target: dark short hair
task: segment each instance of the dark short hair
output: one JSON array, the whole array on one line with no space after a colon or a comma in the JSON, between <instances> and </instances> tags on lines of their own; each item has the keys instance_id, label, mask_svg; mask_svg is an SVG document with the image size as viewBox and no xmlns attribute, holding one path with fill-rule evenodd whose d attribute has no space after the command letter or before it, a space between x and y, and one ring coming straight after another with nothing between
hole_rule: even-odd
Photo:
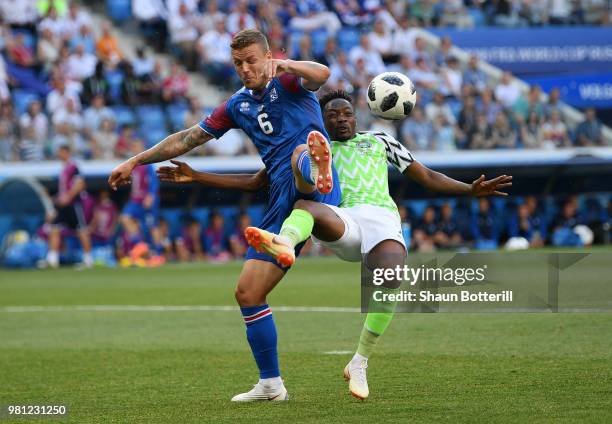
<instances>
[{"instance_id":1,"label":"dark short hair","mask_svg":"<svg viewBox=\"0 0 612 424\"><path fill-rule=\"evenodd\" d=\"M269 49L269 45L266 36L262 32L257 29L244 29L235 34L233 38L230 46L232 50L242 49L249 46L253 44L259 44L267 52Z\"/></svg>"},{"instance_id":2,"label":"dark short hair","mask_svg":"<svg viewBox=\"0 0 612 424\"><path fill-rule=\"evenodd\" d=\"M322 113L324 110L326 105L333 100L338 99L342 99L348 101L352 105L353 101L352 97L346 91L342 90L335 90L328 93L319 98L319 102Z\"/></svg>"}]
</instances>

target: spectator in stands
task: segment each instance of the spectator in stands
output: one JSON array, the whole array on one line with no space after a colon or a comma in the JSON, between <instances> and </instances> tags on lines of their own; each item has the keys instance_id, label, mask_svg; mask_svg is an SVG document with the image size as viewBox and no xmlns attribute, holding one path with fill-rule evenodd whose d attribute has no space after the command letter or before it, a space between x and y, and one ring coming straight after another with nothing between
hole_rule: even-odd
<instances>
[{"instance_id":1,"label":"spectator in stands","mask_svg":"<svg viewBox=\"0 0 612 424\"><path fill-rule=\"evenodd\" d=\"M1 54L0 57L0 102L4 102L10 100L10 93L8 85L9 81L9 77L6 68L6 63Z\"/></svg>"},{"instance_id":2,"label":"spectator in stands","mask_svg":"<svg viewBox=\"0 0 612 424\"><path fill-rule=\"evenodd\" d=\"M38 25L39 31L50 30L53 34L53 36L61 40L68 39L67 35L68 25L66 19L59 17L58 13L55 7L51 6L48 10L45 17Z\"/></svg>"},{"instance_id":3,"label":"spectator in stands","mask_svg":"<svg viewBox=\"0 0 612 424\"><path fill-rule=\"evenodd\" d=\"M164 80L162 88L162 100L169 103L182 99L186 96L189 89L189 83L190 83L188 74L182 66L175 62L171 66L170 72L167 78Z\"/></svg>"},{"instance_id":4,"label":"spectator in stands","mask_svg":"<svg viewBox=\"0 0 612 424\"><path fill-rule=\"evenodd\" d=\"M577 204L576 199L571 198L564 201L560 212L555 219L552 228L552 244L555 246L573 246L578 247L583 245L582 241L574 229L581 224L581 220L578 214Z\"/></svg>"},{"instance_id":5,"label":"spectator in stands","mask_svg":"<svg viewBox=\"0 0 612 424\"><path fill-rule=\"evenodd\" d=\"M519 20L518 11L514 8L513 3L519 3L508 0L498 0L491 3L490 7L488 8L489 20L492 24L504 27L513 27L518 26L520 22Z\"/></svg>"},{"instance_id":6,"label":"spectator in stands","mask_svg":"<svg viewBox=\"0 0 612 424\"><path fill-rule=\"evenodd\" d=\"M314 59L317 62L323 64L329 67L330 66L337 61L337 57L339 52L337 44L335 39L331 37L328 37L325 43L325 48L322 54Z\"/></svg>"},{"instance_id":7,"label":"spectator in stands","mask_svg":"<svg viewBox=\"0 0 612 424\"><path fill-rule=\"evenodd\" d=\"M91 104L94 97L101 96L105 99L106 103L110 103L110 88L104 74L104 63L99 60L95 67L93 75L87 78L83 82L83 87L81 95L81 98L84 104Z\"/></svg>"},{"instance_id":8,"label":"spectator in stands","mask_svg":"<svg viewBox=\"0 0 612 424\"><path fill-rule=\"evenodd\" d=\"M463 84L463 78L458 59L454 57L449 57L446 62L446 66L441 68L440 73L440 90L443 95L457 99L461 98L461 91Z\"/></svg>"},{"instance_id":9,"label":"spectator in stands","mask_svg":"<svg viewBox=\"0 0 612 424\"><path fill-rule=\"evenodd\" d=\"M209 226L204 232L204 250L208 259L217 262L224 262L231 259L231 255L229 249L229 241L224 229L225 223L223 216L217 212L212 212L209 218Z\"/></svg>"},{"instance_id":10,"label":"spectator in stands","mask_svg":"<svg viewBox=\"0 0 612 424\"><path fill-rule=\"evenodd\" d=\"M337 60L330 67L330 76L328 80L327 85L331 87L331 89L338 89L338 85L341 81L348 82L353 86L355 85L355 70L349 61L347 56L344 51L339 51L337 56Z\"/></svg>"},{"instance_id":11,"label":"spectator in stands","mask_svg":"<svg viewBox=\"0 0 612 424\"><path fill-rule=\"evenodd\" d=\"M161 102L161 93L164 79L162 73L162 67L160 62L154 62L153 71L147 74L141 75L139 78L141 83L140 88L140 94L141 98L144 103L157 103Z\"/></svg>"},{"instance_id":12,"label":"spectator in stands","mask_svg":"<svg viewBox=\"0 0 612 424\"><path fill-rule=\"evenodd\" d=\"M562 112L561 111L562 106L560 98L561 95L559 87L553 87L549 94L548 102L544 106L544 111L545 117L550 117L551 113L554 111Z\"/></svg>"},{"instance_id":13,"label":"spectator in stands","mask_svg":"<svg viewBox=\"0 0 612 424\"><path fill-rule=\"evenodd\" d=\"M450 203L445 203L440 210L440 219L437 225L437 230L434 236L434 241L437 247L445 249L458 247L463 244L463 239L459 230L459 228L453 216L453 209Z\"/></svg>"},{"instance_id":14,"label":"spectator in stands","mask_svg":"<svg viewBox=\"0 0 612 424\"><path fill-rule=\"evenodd\" d=\"M544 113L544 106L541 100L541 90L539 86L535 85L529 88L529 91L526 98L522 94L512 107L512 111L514 112L515 116L518 115L524 120L526 120L531 112L535 112L538 116L542 117Z\"/></svg>"},{"instance_id":15,"label":"spectator in stands","mask_svg":"<svg viewBox=\"0 0 612 424\"><path fill-rule=\"evenodd\" d=\"M164 51L167 35L167 29L166 18L168 14L165 4L163 0L132 0L132 11L135 18L139 23L142 33L149 43L153 45L158 52Z\"/></svg>"},{"instance_id":16,"label":"spectator in stands","mask_svg":"<svg viewBox=\"0 0 612 424\"><path fill-rule=\"evenodd\" d=\"M161 253L166 259L166 260L175 258L175 254L174 247L175 244L172 238L168 221L162 217L159 220L159 224L158 226L160 235Z\"/></svg>"},{"instance_id":17,"label":"spectator in stands","mask_svg":"<svg viewBox=\"0 0 612 424\"><path fill-rule=\"evenodd\" d=\"M154 69L155 63L154 59L148 55L145 47L138 47L136 50L136 57L133 58L131 62L134 72L135 76L141 78L146 75L152 73Z\"/></svg>"},{"instance_id":18,"label":"spectator in stands","mask_svg":"<svg viewBox=\"0 0 612 424\"><path fill-rule=\"evenodd\" d=\"M440 81L438 75L430 69L423 57L416 57L415 65L408 76L409 76L416 86L417 90L420 90L420 94L421 98L430 99L433 92L439 88Z\"/></svg>"},{"instance_id":19,"label":"spectator in stands","mask_svg":"<svg viewBox=\"0 0 612 424\"><path fill-rule=\"evenodd\" d=\"M93 132L91 136L91 145L93 157L94 159L103 160L111 160L117 158L116 153L115 153L118 140L118 136L115 130L115 122L113 119L103 118Z\"/></svg>"},{"instance_id":20,"label":"spectator in stands","mask_svg":"<svg viewBox=\"0 0 612 424\"><path fill-rule=\"evenodd\" d=\"M135 74L131 63L125 62L123 67L124 71L124 76L121 85L121 101L125 104L133 107L141 103L142 81Z\"/></svg>"},{"instance_id":21,"label":"spectator in stands","mask_svg":"<svg viewBox=\"0 0 612 424\"><path fill-rule=\"evenodd\" d=\"M390 65L389 70L392 71L401 73L405 75L409 75L412 71L414 64L412 63L409 55L400 55L398 64Z\"/></svg>"},{"instance_id":22,"label":"spectator in stands","mask_svg":"<svg viewBox=\"0 0 612 424\"><path fill-rule=\"evenodd\" d=\"M363 12L358 0L333 0L333 6L342 23L347 26L360 26L369 24L371 21L371 16Z\"/></svg>"},{"instance_id":23,"label":"spectator in stands","mask_svg":"<svg viewBox=\"0 0 612 424\"><path fill-rule=\"evenodd\" d=\"M452 151L457 149L456 142L456 132L455 125L448 120L447 116L443 113L440 113L433 118L433 141L432 146L435 150L442 151Z\"/></svg>"},{"instance_id":24,"label":"spectator in stands","mask_svg":"<svg viewBox=\"0 0 612 424\"><path fill-rule=\"evenodd\" d=\"M476 123L472 131L469 135L469 149L485 149L489 147L488 139L490 132L490 127L487 120L487 116L483 113L479 112L476 116Z\"/></svg>"},{"instance_id":25,"label":"spectator in stands","mask_svg":"<svg viewBox=\"0 0 612 424\"><path fill-rule=\"evenodd\" d=\"M96 54L96 41L94 35L92 31L91 26L87 25L82 25L79 29L77 35L71 37L68 43L69 47L73 49L78 45L83 45L85 50L89 54Z\"/></svg>"},{"instance_id":26,"label":"spectator in stands","mask_svg":"<svg viewBox=\"0 0 612 424\"><path fill-rule=\"evenodd\" d=\"M494 123L491 127L490 133L488 139L488 148L495 149L507 149L516 147L517 141L517 132L512 128L508 119L504 112L499 112Z\"/></svg>"},{"instance_id":27,"label":"spectator in stands","mask_svg":"<svg viewBox=\"0 0 612 424\"><path fill-rule=\"evenodd\" d=\"M571 143L568 134L567 128L561 119L560 111L553 110L549 118L545 120L540 129L539 137L542 143L542 147L552 149L562 147L571 147Z\"/></svg>"},{"instance_id":28,"label":"spectator in stands","mask_svg":"<svg viewBox=\"0 0 612 424\"><path fill-rule=\"evenodd\" d=\"M315 60L312 49L312 40L309 34L303 34L299 39L297 51L292 52L291 56L294 60L311 61Z\"/></svg>"},{"instance_id":29,"label":"spectator in stands","mask_svg":"<svg viewBox=\"0 0 612 424\"><path fill-rule=\"evenodd\" d=\"M603 138L602 125L597 118L595 108L587 108L585 111L585 120L578 125L576 129L576 144L579 146L602 146L606 144Z\"/></svg>"},{"instance_id":30,"label":"spectator in stands","mask_svg":"<svg viewBox=\"0 0 612 424\"><path fill-rule=\"evenodd\" d=\"M0 125L5 125L9 133L16 136L19 129L17 124L18 120L14 110L13 105L11 101L2 101L0 104Z\"/></svg>"},{"instance_id":31,"label":"spectator in stands","mask_svg":"<svg viewBox=\"0 0 612 424\"><path fill-rule=\"evenodd\" d=\"M55 37L50 29L45 29L41 31L37 46L37 52L36 57L43 70L48 72L54 63L58 61L61 46L61 42L59 38Z\"/></svg>"},{"instance_id":32,"label":"spectator in stands","mask_svg":"<svg viewBox=\"0 0 612 424\"><path fill-rule=\"evenodd\" d=\"M519 98L521 94L520 88L517 83L513 79L512 73L505 71L502 75L501 79L495 89L495 97L500 103L503 107L507 108L511 108Z\"/></svg>"},{"instance_id":33,"label":"spectator in stands","mask_svg":"<svg viewBox=\"0 0 612 424\"><path fill-rule=\"evenodd\" d=\"M416 30L410 26L410 19L407 17L403 17L399 22L399 26L393 34L393 50L396 54L401 55L405 55L410 56L414 45L417 34Z\"/></svg>"},{"instance_id":34,"label":"spectator in stands","mask_svg":"<svg viewBox=\"0 0 612 424\"><path fill-rule=\"evenodd\" d=\"M38 13L36 7L36 0L4 0L0 2L0 12L6 22L14 29L22 29L26 30L32 35L36 33L36 21L38 18Z\"/></svg>"},{"instance_id":35,"label":"spectator in stands","mask_svg":"<svg viewBox=\"0 0 612 424\"><path fill-rule=\"evenodd\" d=\"M45 159L45 146L44 144L46 140L40 140L36 138L35 130L34 127L27 127L22 131L18 146L20 160L26 162L37 162Z\"/></svg>"},{"instance_id":36,"label":"spectator in stands","mask_svg":"<svg viewBox=\"0 0 612 424\"><path fill-rule=\"evenodd\" d=\"M197 45L198 52L202 69L209 78L213 84L230 87L235 78L230 46L231 42L231 36L225 27L225 23L223 19L219 19L215 24L214 28L203 34L199 39Z\"/></svg>"},{"instance_id":37,"label":"spectator in stands","mask_svg":"<svg viewBox=\"0 0 612 424\"><path fill-rule=\"evenodd\" d=\"M572 7L569 0L550 0L548 3L548 22L553 25L564 25L568 23L570 19L570 15L572 11Z\"/></svg>"},{"instance_id":38,"label":"spectator in stands","mask_svg":"<svg viewBox=\"0 0 612 424\"><path fill-rule=\"evenodd\" d=\"M202 243L202 232L200 223L193 217L189 216L184 219L185 223L182 227L180 236L177 238L175 243L176 247L177 259L181 262L188 262L192 260L200 260L204 258Z\"/></svg>"},{"instance_id":39,"label":"spectator in stands","mask_svg":"<svg viewBox=\"0 0 612 424\"><path fill-rule=\"evenodd\" d=\"M463 0L447 0L442 3L443 12L440 21L440 26L454 26L458 28L472 28L474 25L474 20L465 7Z\"/></svg>"},{"instance_id":40,"label":"spectator in stands","mask_svg":"<svg viewBox=\"0 0 612 424\"><path fill-rule=\"evenodd\" d=\"M417 64L418 59L421 58L423 59L425 63L427 68L432 68L435 66L435 62L431 53L427 49L425 41L421 36L417 36L414 41L414 48L410 52L412 61Z\"/></svg>"},{"instance_id":41,"label":"spectator in stands","mask_svg":"<svg viewBox=\"0 0 612 424\"><path fill-rule=\"evenodd\" d=\"M19 160L18 143L17 137L11 131L9 125L6 124L6 122L0 122L0 161L8 161Z\"/></svg>"},{"instance_id":42,"label":"spectator in stands","mask_svg":"<svg viewBox=\"0 0 612 424\"><path fill-rule=\"evenodd\" d=\"M77 108L75 100L72 98L68 98L64 109L61 109L54 113L52 118L52 122L54 126L61 124L66 124L71 126L75 131L80 132L83 128L84 124L83 120L83 116Z\"/></svg>"},{"instance_id":43,"label":"spectator in stands","mask_svg":"<svg viewBox=\"0 0 612 424\"><path fill-rule=\"evenodd\" d=\"M443 115L447 122L453 125L456 123L456 119L448 103L444 101L444 96L440 92L436 92L433 97L433 101L425 106L425 113L428 120L434 123L438 115Z\"/></svg>"},{"instance_id":44,"label":"spectator in stands","mask_svg":"<svg viewBox=\"0 0 612 424\"><path fill-rule=\"evenodd\" d=\"M68 12L65 18L65 29L63 34L66 39L71 39L78 36L83 26L84 27L92 27L93 23L92 19L88 12L81 7L77 1L71 1L69 5ZM93 51L89 51L87 52L93 53Z\"/></svg>"},{"instance_id":45,"label":"spectator in stands","mask_svg":"<svg viewBox=\"0 0 612 424\"><path fill-rule=\"evenodd\" d=\"M171 42L178 51L181 61L191 70L196 69L196 43L199 35L198 28L197 15L189 11L188 7L185 3L181 3L177 14L170 15L169 24L169 30Z\"/></svg>"},{"instance_id":46,"label":"spectator in stands","mask_svg":"<svg viewBox=\"0 0 612 424\"><path fill-rule=\"evenodd\" d=\"M437 225L435 221L435 211L434 207L430 205L425 210L422 217L413 228L413 235L414 247L417 252L431 252L435 251L435 244L434 237L437 231Z\"/></svg>"},{"instance_id":47,"label":"spectator in stands","mask_svg":"<svg viewBox=\"0 0 612 424\"><path fill-rule=\"evenodd\" d=\"M231 252L234 258L243 258L249 246L244 235L245 229L251 225L251 221L249 215L245 213L241 213L238 219L238 224L235 231L230 237L229 241L230 247Z\"/></svg>"},{"instance_id":48,"label":"spectator in stands","mask_svg":"<svg viewBox=\"0 0 612 424\"><path fill-rule=\"evenodd\" d=\"M227 18L227 30L232 34L236 33L243 29L252 28L256 27L256 22L253 16L249 13L248 6L248 2L245 0L237 0L234 5L234 9Z\"/></svg>"},{"instance_id":49,"label":"spectator in stands","mask_svg":"<svg viewBox=\"0 0 612 424\"><path fill-rule=\"evenodd\" d=\"M388 64L397 62L399 57L393 50L393 38L391 34L390 29L386 27L382 19L379 18L375 20L373 31L368 34L371 47L381 55L384 63Z\"/></svg>"},{"instance_id":50,"label":"spectator in stands","mask_svg":"<svg viewBox=\"0 0 612 424\"><path fill-rule=\"evenodd\" d=\"M54 155L62 146L68 146L75 157L82 159L91 159L91 148L86 143L81 135L69 122L63 121L58 121L53 127L53 131L54 135L51 140L51 149Z\"/></svg>"},{"instance_id":51,"label":"spectator in stands","mask_svg":"<svg viewBox=\"0 0 612 424\"><path fill-rule=\"evenodd\" d=\"M117 141L115 145L115 158L126 158L130 157L131 152L130 147L137 138L135 132L134 128L130 125L126 124L121 127L119 135Z\"/></svg>"},{"instance_id":52,"label":"spectator in stands","mask_svg":"<svg viewBox=\"0 0 612 424\"><path fill-rule=\"evenodd\" d=\"M539 133L542 120L534 110L529 115L526 122L519 121L520 136L523 147L528 148L542 148L542 141L539 136Z\"/></svg>"},{"instance_id":53,"label":"spectator in stands","mask_svg":"<svg viewBox=\"0 0 612 424\"><path fill-rule=\"evenodd\" d=\"M77 45L74 49L73 54L70 55L66 64L66 76L71 79L80 82L94 75L96 66L98 62L98 60L95 55L86 52L84 45Z\"/></svg>"},{"instance_id":54,"label":"spectator in stands","mask_svg":"<svg viewBox=\"0 0 612 424\"><path fill-rule=\"evenodd\" d=\"M498 229L490 207L490 201L486 198L478 198L478 212L472 215L471 232L475 244L475 248L479 250L489 250L497 248L499 239Z\"/></svg>"},{"instance_id":55,"label":"spectator in stands","mask_svg":"<svg viewBox=\"0 0 612 424\"><path fill-rule=\"evenodd\" d=\"M189 109L186 113L184 117L184 128L189 128L198 123L202 118L203 113L202 110L202 105L197 97L189 97Z\"/></svg>"},{"instance_id":56,"label":"spectator in stands","mask_svg":"<svg viewBox=\"0 0 612 424\"><path fill-rule=\"evenodd\" d=\"M48 94L46 102L46 111L52 118L56 113L67 110L67 104L71 101L73 102L76 110L80 110L80 101L75 89L69 89L66 81L63 76L58 76L53 79L53 85L54 89Z\"/></svg>"},{"instance_id":57,"label":"spectator in stands","mask_svg":"<svg viewBox=\"0 0 612 424\"><path fill-rule=\"evenodd\" d=\"M367 73L371 75L376 75L385 71L385 66L380 53L371 46L370 40L367 34L362 34L360 38L360 44L352 48L349 53L349 58L351 63L356 66L359 59L363 59Z\"/></svg>"},{"instance_id":58,"label":"spectator in stands","mask_svg":"<svg viewBox=\"0 0 612 424\"><path fill-rule=\"evenodd\" d=\"M202 14L200 28L203 34L209 31L215 30L216 24L219 20L226 22L225 21L227 18L226 14L219 10L217 0L210 0L206 2L206 11Z\"/></svg>"},{"instance_id":59,"label":"spectator in stands","mask_svg":"<svg viewBox=\"0 0 612 424\"><path fill-rule=\"evenodd\" d=\"M440 13L442 10L435 7L437 2L431 1L418 1L411 3L408 7L408 11L409 15L415 19L423 26L428 26L437 25L440 17Z\"/></svg>"},{"instance_id":60,"label":"spectator in stands","mask_svg":"<svg viewBox=\"0 0 612 424\"><path fill-rule=\"evenodd\" d=\"M451 38L449 36L445 36L441 38L440 43L437 49L433 54L434 64L437 67L442 67L447 65L449 59L454 56L450 53L453 46Z\"/></svg>"},{"instance_id":61,"label":"spectator in stands","mask_svg":"<svg viewBox=\"0 0 612 424\"><path fill-rule=\"evenodd\" d=\"M91 106L85 109L83 116L85 129L89 132L92 133L98 130L103 120L109 120L114 122L116 119L115 114L112 109L106 106L104 96L102 95L96 95L93 99Z\"/></svg>"},{"instance_id":62,"label":"spectator in stands","mask_svg":"<svg viewBox=\"0 0 612 424\"><path fill-rule=\"evenodd\" d=\"M108 190L101 190L98 195L93 211L93 215L89 227L89 231L91 235L92 243L94 247L104 247L111 246L117 229L118 221L118 211L116 206L110 197Z\"/></svg>"},{"instance_id":63,"label":"spectator in stands","mask_svg":"<svg viewBox=\"0 0 612 424\"><path fill-rule=\"evenodd\" d=\"M464 72L463 76L463 80L464 84L469 84L473 86L478 92L482 92L486 87L487 83L487 79L486 75L483 71L479 69L479 58L475 55L471 55L469 59L467 68Z\"/></svg>"},{"instance_id":64,"label":"spectator in stands","mask_svg":"<svg viewBox=\"0 0 612 424\"><path fill-rule=\"evenodd\" d=\"M293 1L289 3L289 12L291 16L289 23L290 28L305 32L311 32L318 29L325 29L330 36L335 36L336 32L340 29L342 25L336 14L327 10L325 3L321 0L310 0L306 2L300 1Z\"/></svg>"},{"instance_id":65,"label":"spectator in stands","mask_svg":"<svg viewBox=\"0 0 612 424\"><path fill-rule=\"evenodd\" d=\"M119 47L118 39L112 34L112 25L108 22L104 22L101 27L101 31L102 33L96 44L96 48L97 54L100 60L111 66L117 65L122 59L123 55Z\"/></svg>"},{"instance_id":66,"label":"spectator in stands","mask_svg":"<svg viewBox=\"0 0 612 424\"><path fill-rule=\"evenodd\" d=\"M432 150L433 134L433 128L431 122L427 120L421 107L416 106L408 118L403 121L401 132L403 143L411 150L419 151L420 150Z\"/></svg>"},{"instance_id":67,"label":"spectator in stands","mask_svg":"<svg viewBox=\"0 0 612 424\"><path fill-rule=\"evenodd\" d=\"M530 247L543 247L546 236L544 223L540 215L534 210L532 210L528 204L525 203L518 206L516 214L510 219L508 233L509 237L521 237L526 239L529 243Z\"/></svg>"},{"instance_id":68,"label":"spectator in stands","mask_svg":"<svg viewBox=\"0 0 612 424\"><path fill-rule=\"evenodd\" d=\"M25 35L22 33L17 33L8 43L7 49L8 59L15 64L24 67L31 67L35 65L35 58L33 50L25 44Z\"/></svg>"},{"instance_id":69,"label":"spectator in stands","mask_svg":"<svg viewBox=\"0 0 612 424\"><path fill-rule=\"evenodd\" d=\"M468 142L471 136L475 130L477 122L477 116L476 99L472 96L467 96L463 98L463 105L461 110L459 114L457 122L460 133L460 137L462 140L462 145L464 142Z\"/></svg>"},{"instance_id":70,"label":"spectator in stands","mask_svg":"<svg viewBox=\"0 0 612 424\"><path fill-rule=\"evenodd\" d=\"M487 88L481 92L480 100L477 104L477 108L479 113L485 113L488 124L493 124L498 114L502 109L502 107L495 98L491 89Z\"/></svg>"},{"instance_id":71,"label":"spectator in stands","mask_svg":"<svg viewBox=\"0 0 612 424\"><path fill-rule=\"evenodd\" d=\"M41 102L38 100L33 100L28 106L27 110L19 119L20 130L22 134L29 128L33 128L32 138L39 143L44 143L47 141L49 132L49 121L47 117L43 112Z\"/></svg>"}]
</instances>

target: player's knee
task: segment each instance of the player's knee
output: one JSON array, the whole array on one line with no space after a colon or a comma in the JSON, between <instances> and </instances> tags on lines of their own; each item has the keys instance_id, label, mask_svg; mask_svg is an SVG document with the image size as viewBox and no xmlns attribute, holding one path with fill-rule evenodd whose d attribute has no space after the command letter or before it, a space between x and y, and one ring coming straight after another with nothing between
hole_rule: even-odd
<instances>
[{"instance_id":1,"label":"player's knee","mask_svg":"<svg viewBox=\"0 0 612 424\"><path fill-rule=\"evenodd\" d=\"M235 290L235 298L239 306L243 307L256 306L262 304L261 295L253 290L249 289L238 287Z\"/></svg>"},{"instance_id":2,"label":"player's knee","mask_svg":"<svg viewBox=\"0 0 612 424\"><path fill-rule=\"evenodd\" d=\"M310 213L314 216L314 212L315 212L313 205L314 202L302 199L298 199L294 204L294 209L301 209L306 211Z\"/></svg>"}]
</instances>

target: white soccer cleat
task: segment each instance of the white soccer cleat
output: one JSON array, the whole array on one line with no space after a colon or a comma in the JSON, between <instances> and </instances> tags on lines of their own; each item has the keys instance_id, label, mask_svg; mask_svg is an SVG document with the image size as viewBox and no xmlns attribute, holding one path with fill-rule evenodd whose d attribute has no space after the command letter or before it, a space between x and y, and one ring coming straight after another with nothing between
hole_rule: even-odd
<instances>
[{"instance_id":1,"label":"white soccer cleat","mask_svg":"<svg viewBox=\"0 0 612 424\"><path fill-rule=\"evenodd\" d=\"M278 387L271 387L265 386L258 382L249 392L238 394L231 399L232 402L243 402L266 401L285 401L290 399L287 391L283 384Z\"/></svg>"},{"instance_id":2,"label":"white soccer cleat","mask_svg":"<svg viewBox=\"0 0 612 424\"><path fill-rule=\"evenodd\" d=\"M352 396L361 400L367 399L369 395L369 391L366 374L367 364L367 360L363 360L359 361L350 361L346 366L344 370L344 376L345 380L349 381L349 390Z\"/></svg>"},{"instance_id":3,"label":"white soccer cleat","mask_svg":"<svg viewBox=\"0 0 612 424\"><path fill-rule=\"evenodd\" d=\"M315 183L316 190L322 194L327 194L331 192L333 188L332 165L332 156L330 148L324 135L317 131L311 131L308 135L307 139L308 153L310 157L311 165L311 176Z\"/></svg>"}]
</instances>

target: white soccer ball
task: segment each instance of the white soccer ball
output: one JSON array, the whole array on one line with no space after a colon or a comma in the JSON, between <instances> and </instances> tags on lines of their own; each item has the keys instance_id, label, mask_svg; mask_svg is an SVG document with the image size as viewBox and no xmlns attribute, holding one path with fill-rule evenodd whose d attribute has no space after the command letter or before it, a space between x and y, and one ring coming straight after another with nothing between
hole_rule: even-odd
<instances>
[{"instance_id":1,"label":"white soccer ball","mask_svg":"<svg viewBox=\"0 0 612 424\"><path fill-rule=\"evenodd\" d=\"M408 77L398 72L386 72L378 75L370 82L367 93L367 103L372 114L378 117L389 120L397 120L402 119L411 113L416 103L417 98L415 86Z\"/></svg>"}]
</instances>

